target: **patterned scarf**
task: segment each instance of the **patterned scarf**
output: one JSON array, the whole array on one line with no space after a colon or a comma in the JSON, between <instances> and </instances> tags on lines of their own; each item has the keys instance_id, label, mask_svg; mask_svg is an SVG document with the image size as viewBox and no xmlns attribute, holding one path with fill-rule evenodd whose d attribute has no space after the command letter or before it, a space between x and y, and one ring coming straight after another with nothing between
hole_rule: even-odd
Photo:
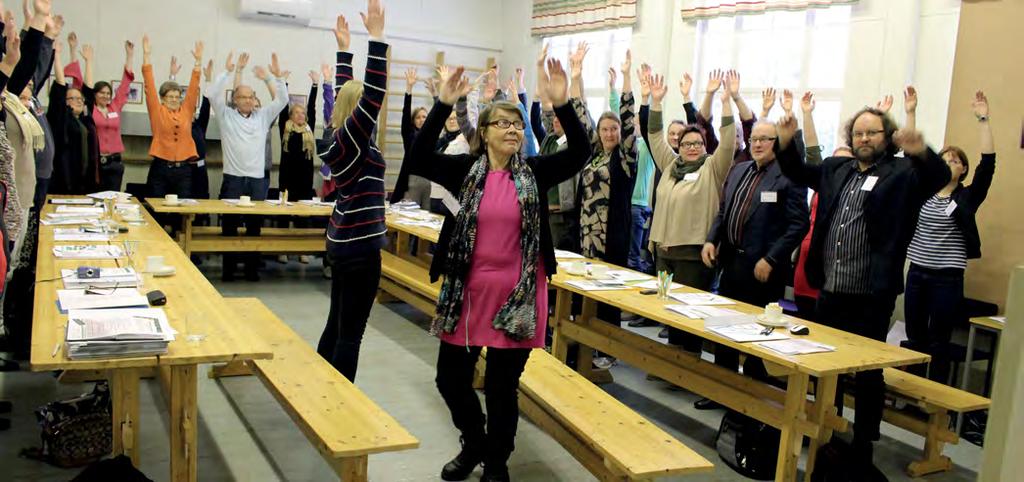
<instances>
[{"instance_id":1,"label":"patterned scarf","mask_svg":"<svg viewBox=\"0 0 1024 482\"><path fill-rule=\"evenodd\" d=\"M288 141L292 133L300 134L302 138L303 151L308 159L312 159L313 155L316 151L315 141L313 133L308 124L304 124L300 126L288 120L285 125L285 133L284 140L282 144L284 152L289 152Z\"/></svg>"},{"instance_id":2,"label":"patterned scarf","mask_svg":"<svg viewBox=\"0 0 1024 482\"><path fill-rule=\"evenodd\" d=\"M688 174L698 171L710 156L710 154L703 154L698 160L691 162L685 162L681 156L677 156L672 168L672 177L677 182L684 179L683 178Z\"/></svg>"},{"instance_id":3,"label":"patterned scarf","mask_svg":"<svg viewBox=\"0 0 1024 482\"><path fill-rule=\"evenodd\" d=\"M539 192L532 170L519 155L513 155L509 165L516 189L521 216L521 242L522 264L520 278L508 299L492 320L493 327L504 332L513 340L525 340L534 338L537 321L536 292L536 280L540 241ZM435 316L431 328L431 334L436 335L442 331L452 333L461 317L463 294L476 240L479 210L489 166L488 158L485 153L475 161L460 190L461 209L455 218L455 223L448 249L447 273L442 285Z\"/></svg>"}]
</instances>

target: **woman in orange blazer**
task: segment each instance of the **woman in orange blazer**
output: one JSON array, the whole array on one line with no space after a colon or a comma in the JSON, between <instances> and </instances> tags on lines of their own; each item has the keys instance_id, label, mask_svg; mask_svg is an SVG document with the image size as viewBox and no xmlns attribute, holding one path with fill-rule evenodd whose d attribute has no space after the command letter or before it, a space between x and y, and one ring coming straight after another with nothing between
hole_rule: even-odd
<instances>
[{"instance_id":1,"label":"woman in orange blazer","mask_svg":"<svg viewBox=\"0 0 1024 482\"><path fill-rule=\"evenodd\" d=\"M151 125L152 139L149 154L154 158L147 178L148 194L152 197L162 197L168 194L175 194L181 197L188 197L192 191L191 167L188 163L198 161L197 149L190 133L199 95L199 81L202 62L203 42L197 42L192 52L195 63L183 102L181 93L182 88L177 82L167 81L160 85L159 96L155 86L151 58L151 46L148 35L143 37L143 63L142 70L144 81L146 103Z\"/></svg>"}]
</instances>

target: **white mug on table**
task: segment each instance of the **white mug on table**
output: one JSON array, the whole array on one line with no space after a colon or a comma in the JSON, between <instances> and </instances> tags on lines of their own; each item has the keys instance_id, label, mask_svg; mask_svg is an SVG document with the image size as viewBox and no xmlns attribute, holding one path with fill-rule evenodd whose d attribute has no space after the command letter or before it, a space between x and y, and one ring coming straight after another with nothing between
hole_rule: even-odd
<instances>
[{"instance_id":1,"label":"white mug on table","mask_svg":"<svg viewBox=\"0 0 1024 482\"><path fill-rule=\"evenodd\" d=\"M178 195L176 194L166 194L165 197L165 204L176 204L179 202Z\"/></svg>"},{"instance_id":2,"label":"white mug on table","mask_svg":"<svg viewBox=\"0 0 1024 482\"><path fill-rule=\"evenodd\" d=\"M158 255L154 255L146 257L146 271L151 273L161 271L164 266L164 256Z\"/></svg>"},{"instance_id":3,"label":"white mug on table","mask_svg":"<svg viewBox=\"0 0 1024 482\"><path fill-rule=\"evenodd\" d=\"M247 205L252 203L251 198L250 196L242 195L244 196L239 196L239 204L243 205Z\"/></svg>"}]
</instances>

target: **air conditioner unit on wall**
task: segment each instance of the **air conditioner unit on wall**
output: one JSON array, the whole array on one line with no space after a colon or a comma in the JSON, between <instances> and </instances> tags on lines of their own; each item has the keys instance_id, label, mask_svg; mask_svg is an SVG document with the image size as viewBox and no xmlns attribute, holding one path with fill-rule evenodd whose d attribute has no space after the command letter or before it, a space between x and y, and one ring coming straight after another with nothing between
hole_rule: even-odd
<instances>
[{"instance_id":1,"label":"air conditioner unit on wall","mask_svg":"<svg viewBox=\"0 0 1024 482\"><path fill-rule=\"evenodd\" d=\"M313 0L240 0L239 18L305 26L309 26L312 17L313 7Z\"/></svg>"}]
</instances>

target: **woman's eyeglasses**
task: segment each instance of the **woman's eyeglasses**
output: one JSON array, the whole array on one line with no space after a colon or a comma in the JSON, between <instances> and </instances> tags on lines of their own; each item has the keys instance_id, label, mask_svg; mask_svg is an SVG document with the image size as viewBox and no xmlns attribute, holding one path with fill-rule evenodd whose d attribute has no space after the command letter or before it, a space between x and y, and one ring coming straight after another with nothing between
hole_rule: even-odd
<instances>
[{"instance_id":1,"label":"woman's eyeglasses","mask_svg":"<svg viewBox=\"0 0 1024 482\"><path fill-rule=\"evenodd\" d=\"M512 121L505 119L501 119L496 121L490 122L486 125L491 126L496 126L501 129L507 129L510 127L515 127L515 129L521 131L525 129L525 125L523 121L520 120Z\"/></svg>"}]
</instances>

